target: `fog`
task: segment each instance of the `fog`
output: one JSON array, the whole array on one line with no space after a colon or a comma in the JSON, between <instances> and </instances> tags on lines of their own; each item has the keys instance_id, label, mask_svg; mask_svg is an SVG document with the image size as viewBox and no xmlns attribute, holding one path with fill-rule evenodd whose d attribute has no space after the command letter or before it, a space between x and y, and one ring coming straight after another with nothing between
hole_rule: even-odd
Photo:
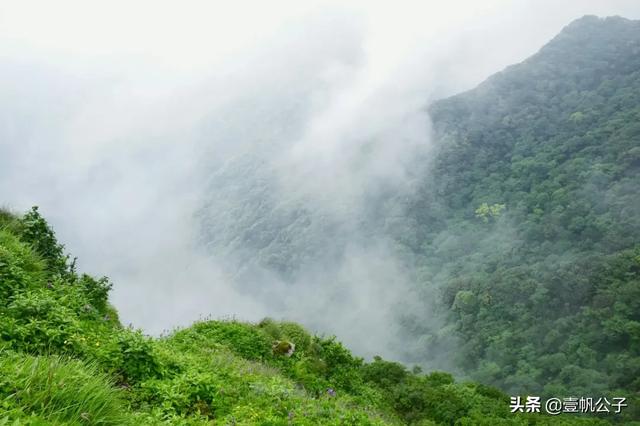
<instances>
[{"instance_id":1,"label":"fog","mask_svg":"<svg viewBox=\"0 0 640 426\"><path fill-rule=\"evenodd\" d=\"M430 295L415 286L411 260L378 225L402 218L402 212L384 203L388 194L411 196L414 181L422 179L415 162L428 160L432 143L426 106L433 100L472 88L489 75L532 54L571 21L586 14L640 17L640 8L635 1L463 1L380 4L373 2L171 2L4 1L0 3L0 203L18 212L38 204L69 252L78 257L79 270L110 277L114 284L112 300L123 320L154 335L208 316L256 321L266 316L299 321L316 332L336 335L362 356L378 354L401 360L409 342L402 331L401 316L414 315L438 325L421 299Z\"/></svg>"}]
</instances>

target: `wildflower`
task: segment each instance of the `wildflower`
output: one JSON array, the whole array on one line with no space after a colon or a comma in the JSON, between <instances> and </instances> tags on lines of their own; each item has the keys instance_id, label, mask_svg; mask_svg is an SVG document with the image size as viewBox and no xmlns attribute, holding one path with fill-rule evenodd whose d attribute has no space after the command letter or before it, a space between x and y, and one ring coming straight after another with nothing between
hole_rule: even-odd
<instances>
[{"instance_id":1,"label":"wildflower","mask_svg":"<svg viewBox=\"0 0 640 426\"><path fill-rule=\"evenodd\" d=\"M336 393L334 389L330 388L327 389L327 394L332 397L335 397L336 395Z\"/></svg>"}]
</instances>

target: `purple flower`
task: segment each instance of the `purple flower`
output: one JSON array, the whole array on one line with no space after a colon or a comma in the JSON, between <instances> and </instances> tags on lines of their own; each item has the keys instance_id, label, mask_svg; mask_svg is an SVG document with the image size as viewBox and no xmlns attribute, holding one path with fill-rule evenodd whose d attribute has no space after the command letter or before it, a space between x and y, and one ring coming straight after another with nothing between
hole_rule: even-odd
<instances>
[{"instance_id":1,"label":"purple flower","mask_svg":"<svg viewBox=\"0 0 640 426\"><path fill-rule=\"evenodd\" d=\"M330 388L327 389L327 394L332 397L335 397L336 395L336 393L334 389Z\"/></svg>"}]
</instances>

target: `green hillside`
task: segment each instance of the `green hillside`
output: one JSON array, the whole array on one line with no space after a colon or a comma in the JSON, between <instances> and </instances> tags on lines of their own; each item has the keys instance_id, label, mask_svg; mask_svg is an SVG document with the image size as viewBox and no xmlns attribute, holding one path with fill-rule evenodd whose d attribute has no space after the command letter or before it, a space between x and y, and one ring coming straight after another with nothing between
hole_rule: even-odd
<instances>
[{"instance_id":1,"label":"green hillside","mask_svg":"<svg viewBox=\"0 0 640 426\"><path fill-rule=\"evenodd\" d=\"M0 424L7 425L127 425L156 424L321 425L466 424L550 424L550 418L542 415L510 415L508 397L496 389L476 383L455 383L451 375L439 371L424 375L417 368L410 372L402 365L377 358L366 364L333 338L313 336L297 324L266 319L257 324L228 321L202 321L164 337L153 339L120 324L116 311L108 304L109 280L77 273L46 222L35 208L19 218L5 211L0 213ZM600 424L595 420L575 420L572 424Z\"/></svg>"},{"instance_id":2,"label":"green hillside","mask_svg":"<svg viewBox=\"0 0 640 426\"><path fill-rule=\"evenodd\" d=\"M615 17L604 19L588 16L572 23L534 56L495 75L471 91L437 102L430 107L436 141L435 154L425 168L429 177L420 182L419 195L407 203L409 229L397 237L419 257L421 286L440 290L435 306L449 324L444 330L430 331L417 320L410 324L425 341L425 358L430 348L454 341L458 350L454 365L471 378L510 392L527 392L548 395L625 395L636 400L628 415L638 417L640 378L640 22Z\"/></svg>"},{"instance_id":3,"label":"green hillside","mask_svg":"<svg viewBox=\"0 0 640 426\"><path fill-rule=\"evenodd\" d=\"M239 157L211 176L212 197L198 213L208 249L229 252L238 262L230 266L255 279L258 271L276 272L286 283L296 283L306 262L330 265L348 256L348 241L357 234L365 247L383 237L390 240L421 295L425 312L403 311L401 340L406 340L406 361L452 372L430 371L377 358L367 363L332 337L312 335L298 324L267 319L255 324L229 320L204 320L156 339L121 324L116 311L109 303L110 280L81 274L36 207L22 216L0 209L0 425L206 425L561 425L632 424L640 418L640 21L586 16L569 25L534 56L495 75L471 91L439 101L429 107L434 133L433 152L415 157L410 191L399 195L391 188L369 196L359 212L325 217L296 198L279 200L269 170L258 169L263 158ZM510 395L553 397L626 397L628 405L620 415L585 416L510 413ZM329 282L337 280L328 266L321 277Z\"/></svg>"}]
</instances>

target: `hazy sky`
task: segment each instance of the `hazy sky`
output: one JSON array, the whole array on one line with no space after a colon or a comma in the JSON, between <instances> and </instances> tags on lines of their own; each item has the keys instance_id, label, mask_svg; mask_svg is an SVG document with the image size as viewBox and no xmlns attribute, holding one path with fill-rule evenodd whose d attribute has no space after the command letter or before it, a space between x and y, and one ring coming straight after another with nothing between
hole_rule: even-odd
<instances>
[{"instance_id":1,"label":"hazy sky","mask_svg":"<svg viewBox=\"0 0 640 426\"><path fill-rule=\"evenodd\" d=\"M358 335L390 338L393 330L381 330L386 322L385 304L404 302L385 292L388 275L403 275L383 247L351 247L349 258L335 268L350 297L340 307L351 310L322 315L338 290L296 291L291 303L277 312L264 300L237 291L221 264L196 246L198 227L193 216L205 198L217 197L203 183L209 172L236 160L245 152L258 152L282 179L283 188L300 194L337 215L341 208L367 191L376 179L394 180L400 188L404 178L403 161L415 146L429 146L429 127L423 109L433 99L469 89L493 73L532 54L570 22L586 14L640 18L638 1L424 1L408 2L336 1L226 1L0 1L0 203L20 212L38 204L70 251L79 258L80 269L114 278L113 300L125 320L153 332L188 323L201 315L231 315L254 320L266 315L304 320L306 314L320 331L334 332L367 353L366 342L357 342ZM380 150L356 174L345 162L362 140L379 140ZM368 318L369 325L357 326L358 318ZM399 277L398 288L411 287ZM375 263L375 274L366 268Z\"/></svg>"},{"instance_id":2,"label":"hazy sky","mask_svg":"<svg viewBox=\"0 0 640 426\"><path fill-rule=\"evenodd\" d=\"M147 72L139 67L142 62L154 67L161 76L187 79L221 65L259 47L268 46L272 34L307 17L337 10L349 15L353 25L363 31L363 47L366 53L372 79L386 79L391 71L429 50L431 45L455 49L452 56L457 59L458 48L471 57L467 65L473 68L459 74L473 74L472 79L478 79L506 64L519 60L532 53L570 21L585 14L614 15L637 18L639 4L634 0L516 1L494 0L479 1L417 1L413 2L337 1L237 1L233 2L199 1L180 2L151 0L98 2L98 1L54 1L0 1L0 51L4 57L35 57L39 61L70 68L87 69L97 61L110 69L126 73ZM160 76L146 75L151 80Z\"/></svg>"}]
</instances>

